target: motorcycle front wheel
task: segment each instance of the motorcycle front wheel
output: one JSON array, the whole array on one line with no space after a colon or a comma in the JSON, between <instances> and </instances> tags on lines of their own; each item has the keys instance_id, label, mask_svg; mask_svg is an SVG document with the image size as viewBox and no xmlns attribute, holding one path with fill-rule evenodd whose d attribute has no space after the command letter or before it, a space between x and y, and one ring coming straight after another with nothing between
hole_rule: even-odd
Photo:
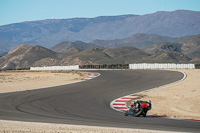
<instances>
[{"instance_id":1,"label":"motorcycle front wheel","mask_svg":"<svg viewBox=\"0 0 200 133\"><path fill-rule=\"evenodd\" d=\"M130 114L127 112L125 112L124 115L127 116Z\"/></svg>"},{"instance_id":2,"label":"motorcycle front wheel","mask_svg":"<svg viewBox=\"0 0 200 133\"><path fill-rule=\"evenodd\" d=\"M138 117L143 114L143 108L140 108L138 112L135 112L134 116L137 117Z\"/></svg>"}]
</instances>

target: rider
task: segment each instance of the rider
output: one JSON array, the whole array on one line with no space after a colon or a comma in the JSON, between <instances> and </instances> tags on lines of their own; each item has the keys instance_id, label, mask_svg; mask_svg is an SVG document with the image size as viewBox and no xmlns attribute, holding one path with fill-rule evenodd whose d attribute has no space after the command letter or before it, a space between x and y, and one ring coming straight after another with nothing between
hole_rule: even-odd
<instances>
[{"instance_id":1,"label":"rider","mask_svg":"<svg viewBox=\"0 0 200 133\"><path fill-rule=\"evenodd\" d=\"M148 103L149 104L148 109L149 111L151 108L151 100L149 100Z\"/></svg>"},{"instance_id":2,"label":"rider","mask_svg":"<svg viewBox=\"0 0 200 133\"><path fill-rule=\"evenodd\" d=\"M133 115L135 111L135 109L137 109L139 105L139 104L138 100L135 100L129 109L129 112L127 112L131 115Z\"/></svg>"}]
</instances>

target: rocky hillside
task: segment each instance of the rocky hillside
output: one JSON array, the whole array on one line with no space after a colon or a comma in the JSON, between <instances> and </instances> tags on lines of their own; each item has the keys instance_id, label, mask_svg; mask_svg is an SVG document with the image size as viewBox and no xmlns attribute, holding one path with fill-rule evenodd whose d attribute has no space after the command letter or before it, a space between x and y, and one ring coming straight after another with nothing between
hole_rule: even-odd
<instances>
[{"instance_id":1,"label":"rocky hillside","mask_svg":"<svg viewBox=\"0 0 200 133\"><path fill-rule=\"evenodd\" d=\"M25 43L32 45L39 45L44 47L49 48L58 43L65 41L76 41L78 40L86 42L92 41L96 39L105 40L111 40L125 38L129 37L137 33L141 33L156 34L164 36L177 37L199 34L200 32L200 12L196 11L178 10L177 11L167 12L163 11L150 14L142 15L133 15L111 16L105 16L93 18L83 18L61 19L52 19L36 21L25 22L6 25L0 27L0 48L3 52L7 52L21 44ZM143 47L141 42L140 45Z\"/></svg>"},{"instance_id":2,"label":"rocky hillside","mask_svg":"<svg viewBox=\"0 0 200 133\"><path fill-rule=\"evenodd\" d=\"M171 43L167 42L159 43L154 45L147 48L144 48L143 51L151 55L157 55L158 53L167 52L175 52L186 55L188 57L191 59L193 59L193 62L198 62L200 57L200 34L198 35L197 35L185 38L176 42Z\"/></svg>"},{"instance_id":3,"label":"rocky hillside","mask_svg":"<svg viewBox=\"0 0 200 133\"><path fill-rule=\"evenodd\" d=\"M183 53L187 55L192 58L200 58L200 34L195 36L189 37L187 38L179 41L180 44L182 44L182 47Z\"/></svg>"},{"instance_id":4,"label":"rocky hillside","mask_svg":"<svg viewBox=\"0 0 200 133\"><path fill-rule=\"evenodd\" d=\"M151 63L151 62L162 63L190 63L192 59L190 58L186 55L182 53L173 51L164 51L166 52L161 52L151 55L148 59L147 57L146 62Z\"/></svg>"},{"instance_id":5,"label":"rocky hillside","mask_svg":"<svg viewBox=\"0 0 200 133\"><path fill-rule=\"evenodd\" d=\"M54 59L57 55L57 53L43 47L39 46L32 46L25 44L22 45L18 46L18 47L11 51L6 55L0 58L0 68L5 69L25 68L32 66L36 61L48 58Z\"/></svg>"}]
</instances>

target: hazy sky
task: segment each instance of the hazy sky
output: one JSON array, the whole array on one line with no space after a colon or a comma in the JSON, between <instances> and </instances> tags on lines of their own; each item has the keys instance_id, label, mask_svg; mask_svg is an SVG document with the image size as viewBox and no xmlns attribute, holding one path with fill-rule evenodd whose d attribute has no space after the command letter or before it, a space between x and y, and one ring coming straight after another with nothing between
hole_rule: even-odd
<instances>
[{"instance_id":1,"label":"hazy sky","mask_svg":"<svg viewBox=\"0 0 200 133\"><path fill-rule=\"evenodd\" d=\"M114 15L132 14L141 15L146 14L153 13L157 11L172 11L182 9L187 10L200 11L200 0L0 0L0 25L2 25L19 22L36 20L49 19L53 17L56 19L66 18L83 17L109 16Z\"/></svg>"}]
</instances>

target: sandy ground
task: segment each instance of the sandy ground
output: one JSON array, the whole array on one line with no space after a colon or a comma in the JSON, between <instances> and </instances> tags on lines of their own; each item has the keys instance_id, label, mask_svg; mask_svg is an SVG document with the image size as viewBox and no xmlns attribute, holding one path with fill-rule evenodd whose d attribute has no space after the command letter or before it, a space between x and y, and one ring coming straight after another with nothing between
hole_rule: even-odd
<instances>
[{"instance_id":1,"label":"sandy ground","mask_svg":"<svg viewBox=\"0 0 200 133\"><path fill-rule=\"evenodd\" d=\"M143 101L144 100L151 99L152 101L153 107L150 113L154 114L158 114L176 117L187 118L191 118L200 119L200 115L199 112L200 108L199 104L200 96L200 83L199 85L200 77L200 70L179 70L187 73L187 78L182 82L171 85L153 90L143 93L144 97ZM52 86L56 86L58 85L72 83L81 81L83 78L88 76L88 73L82 73L74 71L67 71L63 73L57 72L32 72L28 71L16 72L0 72L0 93L15 91L19 91L33 89L42 88ZM66 125L62 124L35 123L0 120L0 133L46 133L44 132L53 133L65 133L63 132L72 133L130 133L134 132L139 133L162 133L162 131L148 130L130 129L114 128L87 126ZM183 110L183 106L185 107Z\"/></svg>"},{"instance_id":2,"label":"sandy ground","mask_svg":"<svg viewBox=\"0 0 200 133\"><path fill-rule=\"evenodd\" d=\"M82 81L82 79L89 76L89 73L85 73L77 71L2 71L4 72L0 72L0 93L10 92L17 91L21 91L35 89L48 87L61 85L73 83Z\"/></svg>"},{"instance_id":3,"label":"sandy ground","mask_svg":"<svg viewBox=\"0 0 200 133\"><path fill-rule=\"evenodd\" d=\"M122 128L116 128L102 127L90 126L86 126L78 125L80 126L73 125L55 124L42 123L24 122L5 121L0 120L0 133L173 133L171 132L151 130L145 130Z\"/></svg>"},{"instance_id":4,"label":"sandy ground","mask_svg":"<svg viewBox=\"0 0 200 133\"><path fill-rule=\"evenodd\" d=\"M152 109L148 112L149 114L162 115L170 117L180 118L189 119L195 119L200 120L200 70L198 69L190 70L184 69L186 70L180 70L178 71L185 72L187 75L186 79L180 82L163 87L148 91L140 94L145 97L140 100L148 100L150 99L152 103Z\"/></svg>"}]
</instances>

